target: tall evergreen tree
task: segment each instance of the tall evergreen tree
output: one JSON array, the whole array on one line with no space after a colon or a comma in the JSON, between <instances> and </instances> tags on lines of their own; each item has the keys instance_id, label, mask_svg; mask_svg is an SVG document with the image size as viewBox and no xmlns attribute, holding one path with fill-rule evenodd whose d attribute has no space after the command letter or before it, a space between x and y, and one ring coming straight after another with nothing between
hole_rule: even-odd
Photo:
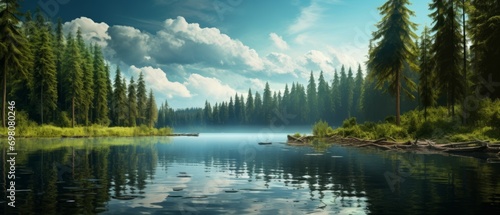
<instances>
[{"instance_id":1,"label":"tall evergreen tree","mask_svg":"<svg viewBox=\"0 0 500 215\"><path fill-rule=\"evenodd\" d=\"M432 54L435 67L435 72L442 95L446 96L448 109L450 114L454 116L454 106L457 102L457 99L462 97L464 94L464 87L463 76L461 72L462 53L462 36L460 32L460 26L455 5L453 0L433 0L433 2L429 8L435 11L430 15L435 21L432 31L435 32L434 39L434 44L432 48Z\"/></svg>"},{"instance_id":2,"label":"tall evergreen tree","mask_svg":"<svg viewBox=\"0 0 500 215\"><path fill-rule=\"evenodd\" d=\"M82 119L85 125L89 125L91 119L92 113L92 109L94 98L94 77L93 58L91 53L84 45L82 71L83 69L83 81L84 87L83 92L84 90L85 95L82 102Z\"/></svg>"},{"instance_id":3,"label":"tall evergreen tree","mask_svg":"<svg viewBox=\"0 0 500 215\"><path fill-rule=\"evenodd\" d=\"M65 94L63 90L64 81L64 75L62 67L63 63L64 52L65 48L65 44L63 31L62 22L61 18L58 18L56 27L55 31L55 35L53 48L56 59L56 67L58 84L57 88L58 92L58 107L60 108L64 106L66 100L64 96L65 96Z\"/></svg>"},{"instance_id":4,"label":"tall evergreen tree","mask_svg":"<svg viewBox=\"0 0 500 215\"><path fill-rule=\"evenodd\" d=\"M412 86L411 81L403 74L403 70L406 63L410 64L412 68L416 66L411 61L414 57L415 46L414 41L417 37L413 31L416 29L416 24L410 21L410 16L414 15L413 11L409 10L407 6L410 4L409 0L389 0L379 8L382 16L382 21L377 24L378 29L373 35L373 41L378 43L369 54L368 67L373 71L369 74L375 78L378 87L383 87L385 82L389 82L389 92L396 97L396 124L400 126L400 99L401 89L407 93L413 89L402 89L402 81L404 80L407 86Z\"/></svg>"},{"instance_id":5,"label":"tall evergreen tree","mask_svg":"<svg viewBox=\"0 0 500 215\"><path fill-rule=\"evenodd\" d=\"M307 102L308 120L309 118L310 122L314 122L317 121L318 109L317 110L318 102L317 93L316 89L316 85L313 73L311 70L309 81L307 87Z\"/></svg>"},{"instance_id":6,"label":"tall evergreen tree","mask_svg":"<svg viewBox=\"0 0 500 215\"><path fill-rule=\"evenodd\" d=\"M98 45L94 45L94 50L93 52L94 56L93 63L94 87L93 116L93 122L95 123L107 125L109 124L109 118L108 113L109 115L108 100L108 83L106 80L106 68L100 47Z\"/></svg>"},{"instance_id":7,"label":"tall evergreen tree","mask_svg":"<svg viewBox=\"0 0 500 215\"><path fill-rule=\"evenodd\" d=\"M146 117L145 113L147 100L147 93L143 76L143 75L142 71L139 76L137 87L137 100L138 118L137 123L138 125L142 125L146 123Z\"/></svg>"},{"instance_id":8,"label":"tall evergreen tree","mask_svg":"<svg viewBox=\"0 0 500 215\"><path fill-rule=\"evenodd\" d=\"M135 127L138 113L137 106L137 99L136 95L137 95L136 89L136 85L132 76L128 87L128 115L129 117L128 122L128 126ZM167 111L166 108L168 107L163 107L166 109L163 111ZM164 117L165 117L165 115L161 116Z\"/></svg>"},{"instance_id":9,"label":"tall evergreen tree","mask_svg":"<svg viewBox=\"0 0 500 215\"><path fill-rule=\"evenodd\" d=\"M6 127L7 87L7 80L12 78L10 76L15 77L18 79L27 79L31 64L30 52L28 43L19 26L20 19L19 18L20 14L18 10L19 8L19 4L17 0L4 0L4 9L0 11L0 65L2 65L1 72L3 92L2 101L2 126Z\"/></svg>"},{"instance_id":10,"label":"tall evergreen tree","mask_svg":"<svg viewBox=\"0 0 500 215\"><path fill-rule=\"evenodd\" d=\"M44 124L44 116L54 111L57 106L57 93L56 64L55 66L56 61L51 44L50 30L45 27L38 30L38 40L36 45L35 60L33 70L33 84L31 96L31 99L38 108L40 116L40 123Z\"/></svg>"},{"instance_id":11,"label":"tall evergreen tree","mask_svg":"<svg viewBox=\"0 0 500 215\"><path fill-rule=\"evenodd\" d=\"M359 119L361 117L362 103L363 88L364 82L363 74L362 72L361 65L358 65L358 68L354 82L353 91L353 101L352 105L353 115Z\"/></svg>"},{"instance_id":12,"label":"tall evergreen tree","mask_svg":"<svg viewBox=\"0 0 500 215\"><path fill-rule=\"evenodd\" d=\"M253 121L253 117L255 117L254 108L254 102L251 89L248 90L246 105L246 110L245 110L247 115L246 120L247 123L251 124Z\"/></svg>"},{"instance_id":13,"label":"tall evergreen tree","mask_svg":"<svg viewBox=\"0 0 500 215\"><path fill-rule=\"evenodd\" d=\"M272 94L268 82L266 82L265 88L263 93L262 104L262 110L261 110L263 114L263 123L266 124L270 122L272 115L273 108L272 107Z\"/></svg>"},{"instance_id":14,"label":"tall evergreen tree","mask_svg":"<svg viewBox=\"0 0 500 215\"><path fill-rule=\"evenodd\" d=\"M80 54L80 51L76 42L73 38L70 32L67 37L68 41L67 47L65 51L63 66L63 71L65 75L65 82L66 86L64 87L66 94L66 103L71 107L70 112L71 110L72 122L71 124L73 128L75 125L77 107L81 106L82 97L84 96L83 79L82 62L82 58Z\"/></svg>"},{"instance_id":15,"label":"tall evergreen tree","mask_svg":"<svg viewBox=\"0 0 500 215\"><path fill-rule=\"evenodd\" d=\"M437 85L433 68L433 64L431 59L431 52L430 48L432 44L429 34L429 28L425 27L421 38L420 45L420 56L419 60L420 76L419 89L421 104L424 109L424 118L427 119L427 108L435 105L437 93L436 94L435 86Z\"/></svg>"},{"instance_id":16,"label":"tall evergreen tree","mask_svg":"<svg viewBox=\"0 0 500 215\"><path fill-rule=\"evenodd\" d=\"M255 94L254 102L254 106L253 117L255 123L258 124L262 124L263 122L263 105L262 101L261 96L257 91Z\"/></svg>"},{"instance_id":17,"label":"tall evergreen tree","mask_svg":"<svg viewBox=\"0 0 500 215\"><path fill-rule=\"evenodd\" d=\"M342 120L340 116L341 116L340 110L342 107L341 103L340 84L340 78L338 74L337 70L335 70L331 88L331 104L332 102L331 110L333 114L332 113L333 120L338 122Z\"/></svg>"},{"instance_id":18,"label":"tall evergreen tree","mask_svg":"<svg viewBox=\"0 0 500 215\"><path fill-rule=\"evenodd\" d=\"M317 92L318 107L317 107L319 115L319 119L329 121L331 116L329 116L331 112L332 111L328 111L331 109L331 99L330 92L328 84L325 80L323 75L323 71L321 71L318 81L318 94Z\"/></svg>"},{"instance_id":19,"label":"tall evergreen tree","mask_svg":"<svg viewBox=\"0 0 500 215\"><path fill-rule=\"evenodd\" d=\"M158 114L157 107L154 95L152 90L150 90L150 91L146 106L146 122L147 126L151 127L155 127L154 126L157 120Z\"/></svg>"},{"instance_id":20,"label":"tall evergreen tree","mask_svg":"<svg viewBox=\"0 0 500 215\"><path fill-rule=\"evenodd\" d=\"M472 41L472 53L473 57L472 62L472 66L474 70L475 87L479 88L481 95L487 95L492 99L500 99L500 86L497 84L484 85L480 80L485 80L487 82L498 82L500 79L500 73L496 72L500 66L500 47L500 19L500 5L499 1L489 1L473 0L471 3L471 11L469 15L471 37Z\"/></svg>"},{"instance_id":21,"label":"tall evergreen tree","mask_svg":"<svg viewBox=\"0 0 500 215\"><path fill-rule=\"evenodd\" d=\"M125 86L123 86L122 78L121 75L121 71L119 67L117 67L114 83L113 98L112 102L113 106L113 124L116 126L124 126L125 124L127 109L126 111L127 104L126 95L126 91Z\"/></svg>"}]
</instances>

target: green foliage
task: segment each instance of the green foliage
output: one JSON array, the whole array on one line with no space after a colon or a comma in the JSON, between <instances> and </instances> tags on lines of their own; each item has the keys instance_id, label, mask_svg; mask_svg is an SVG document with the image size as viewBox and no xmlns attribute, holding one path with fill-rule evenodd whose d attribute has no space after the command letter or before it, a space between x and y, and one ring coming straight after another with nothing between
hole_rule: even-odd
<instances>
[{"instance_id":1,"label":"green foliage","mask_svg":"<svg viewBox=\"0 0 500 215\"><path fill-rule=\"evenodd\" d=\"M389 0L379 8L383 17L381 22L377 24L378 30L373 35L373 41L378 42L369 53L368 68L370 68L369 76L375 80L378 87L382 88L387 81L389 85L387 91L396 97L396 124L400 125L400 94L401 90L408 94L414 90L414 83L403 73L403 69L409 64L412 68L416 67L412 61L415 59L415 53L416 47L414 43L416 36L413 31L417 28L416 24L410 21L410 16L414 14L407 6L410 4L409 0ZM401 85L403 80L406 85ZM401 87L406 86L407 88Z\"/></svg>"},{"instance_id":2,"label":"green foliage","mask_svg":"<svg viewBox=\"0 0 500 215\"><path fill-rule=\"evenodd\" d=\"M328 123L322 120L318 121L313 127L313 135L319 137L323 137L327 136L327 132L329 127Z\"/></svg>"},{"instance_id":3,"label":"green foliage","mask_svg":"<svg viewBox=\"0 0 500 215\"><path fill-rule=\"evenodd\" d=\"M356 117L352 117L343 121L342 126L344 128L349 128L357 125L357 122Z\"/></svg>"},{"instance_id":4,"label":"green foliage","mask_svg":"<svg viewBox=\"0 0 500 215\"><path fill-rule=\"evenodd\" d=\"M297 132L297 133L294 134L293 137L298 138L300 138L302 135L301 134Z\"/></svg>"}]
</instances>

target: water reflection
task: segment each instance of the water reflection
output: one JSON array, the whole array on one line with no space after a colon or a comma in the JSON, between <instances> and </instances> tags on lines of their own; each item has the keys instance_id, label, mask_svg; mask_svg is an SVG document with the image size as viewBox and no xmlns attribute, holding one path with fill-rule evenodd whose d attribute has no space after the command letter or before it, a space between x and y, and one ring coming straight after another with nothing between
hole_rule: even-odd
<instances>
[{"instance_id":1,"label":"water reflection","mask_svg":"<svg viewBox=\"0 0 500 215\"><path fill-rule=\"evenodd\" d=\"M369 149L346 148L336 146L327 148L323 143L315 143L315 148L293 147L283 144L285 134L265 137L274 144L265 146L257 145L258 134L203 134L199 137L157 138L71 139L23 140L18 142L17 173L16 211L11 211L5 204L6 189L2 190L0 214L16 213L29 214L41 213L46 214L216 214L238 213L243 214L338 214L441 214L445 212L464 214L499 211L500 205L500 166L479 159L450 156L386 152ZM0 171L5 175L5 164Z\"/></svg>"}]
</instances>

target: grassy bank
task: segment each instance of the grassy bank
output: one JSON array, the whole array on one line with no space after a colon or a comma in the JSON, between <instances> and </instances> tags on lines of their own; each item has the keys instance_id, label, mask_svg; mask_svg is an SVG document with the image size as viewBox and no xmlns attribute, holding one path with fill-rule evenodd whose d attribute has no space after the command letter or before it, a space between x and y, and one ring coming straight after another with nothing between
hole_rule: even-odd
<instances>
[{"instance_id":1,"label":"grassy bank","mask_svg":"<svg viewBox=\"0 0 500 215\"><path fill-rule=\"evenodd\" d=\"M448 116L447 108L441 107L428 109L426 118L423 110L416 110L405 113L401 117L401 126L394 125L394 117L388 117L384 122L366 122L359 125L354 117L344 121L341 127L334 129L325 122L321 121L315 124L313 128L313 134L321 137L335 135L346 137L350 136L365 139L393 138L399 141L403 141L419 139L432 139L441 142L451 142L475 140L477 139L482 140L496 141L500 140L500 101L493 102L486 100L481 102L479 111L471 112L467 112L468 116L466 120L470 121L465 125L462 124L461 111L460 107L456 106L456 117Z\"/></svg>"},{"instance_id":2,"label":"grassy bank","mask_svg":"<svg viewBox=\"0 0 500 215\"><path fill-rule=\"evenodd\" d=\"M84 127L66 128L58 127L50 125L37 126L35 125L30 125L28 126L16 126L16 137L38 137L42 138L49 137L121 137L144 136L167 136L173 134L173 129L169 128L163 128L159 129L155 128L150 128L146 126L134 127L106 127L98 125L88 126ZM1 136L6 137L8 132L6 127L1 129Z\"/></svg>"}]
</instances>

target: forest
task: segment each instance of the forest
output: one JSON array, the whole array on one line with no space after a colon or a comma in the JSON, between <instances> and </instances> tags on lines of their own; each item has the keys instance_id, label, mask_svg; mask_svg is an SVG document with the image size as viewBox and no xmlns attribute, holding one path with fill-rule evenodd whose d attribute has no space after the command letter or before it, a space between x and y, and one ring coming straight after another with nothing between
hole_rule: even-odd
<instances>
[{"instance_id":1,"label":"forest","mask_svg":"<svg viewBox=\"0 0 500 215\"><path fill-rule=\"evenodd\" d=\"M39 12L19 14L17 0L6 0L0 15L0 47L2 87L2 122L5 127L6 99L15 100L18 111L39 124L48 124L62 127L85 126L96 124L107 126L133 126L166 127L235 125L268 125L284 114L292 117L285 124L294 125L312 125L320 120L338 126L346 120L354 117L357 122L389 122L398 126L408 122L401 122L401 114L416 111L420 122L435 117L448 119L466 126L490 126L500 122L500 108L497 104L500 97L499 83L500 53L500 4L496 1L433 0L429 7L433 21L432 26L422 26L422 35L416 36L417 25L410 20L414 13L408 9L409 0L398 0L388 1L379 8L383 18L377 25L367 53L366 71L362 71L361 65L356 68L345 68L342 64L332 75L334 80L325 80L323 71L311 71L307 86L303 85L301 80L287 85L283 91L271 92L268 82L262 93L249 89L247 95L237 94L225 101L216 103L207 100L203 108L172 109L166 100L158 108L152 91L147 91L142 74L136 79L126 83L118 67L115 78L110 77L110 65L106 64L100 47L95 44L85 44L80 31L63 35L61 19L53 26ZM445 109L446 117L431 113L442 113L441 109Z\"/></svg>"},{"instance_id":2,"label":"forest","mask_svg":"<svg viewBox=\"0 0 500 215\"><path fill-rule=\"evenodd\" d=\"M33 16L29 11L24 14L20 14L18 0L7 0L0 13L0 57L2 84L2 126L6 127L6 105L8 101L15 101L15 107L18 118L26 118L41 125L51 125L62 127L87 126L91 125L131 127L144 125L150 127L154 127L157 119L157 106L152 90L148 92L141 72L136 83L133 76L127 84L118 67L113 82L110 76L110 65L106 64L100 47L96 44L86 44L83 39L80 30L64 35L61 18L54 26L43 16L41 11L37 10Z\"/></svg>"},{"instance_id":3,"label":"forest","mask_svg":"<svg viewBox=\"0 0 500 215\"><path fill-rule=\"evenodd\" d=\"M408 8L409 0L388 1L379 9L383 18L377 25L370 44L365 74L359 65L354 75L353 69L341 66L340 72L335 71L331 81L325 80L321 70L317 81L312 70L307 87L297 82L286 86L285 91L271 92L268 83L262 93L249 91L246 96L237 94L225 102L212 104L207 100L204 108L193 108L174 110L165 102L159 109L158 124L172 126L201 125L268 125L281 115L287 114L294 117L286 122L290 124L311 125L319 121L328 123L332 125L349 127L359 122L366 122L368 126L376 122L394 124L402 127L406 134L414 132L435 129L466 133L478 128L486 130L478 133L494 133L499 129L500 121L500 72L498 72L500 55L500 3L492 1L433 0L429 7L433 21L432 26L424 26L421 36L414 34L418 26L409 19L415 14ZM401 113L409 113L402 117L407 121L401 122Z\"/></svg>"}]
</instances>

